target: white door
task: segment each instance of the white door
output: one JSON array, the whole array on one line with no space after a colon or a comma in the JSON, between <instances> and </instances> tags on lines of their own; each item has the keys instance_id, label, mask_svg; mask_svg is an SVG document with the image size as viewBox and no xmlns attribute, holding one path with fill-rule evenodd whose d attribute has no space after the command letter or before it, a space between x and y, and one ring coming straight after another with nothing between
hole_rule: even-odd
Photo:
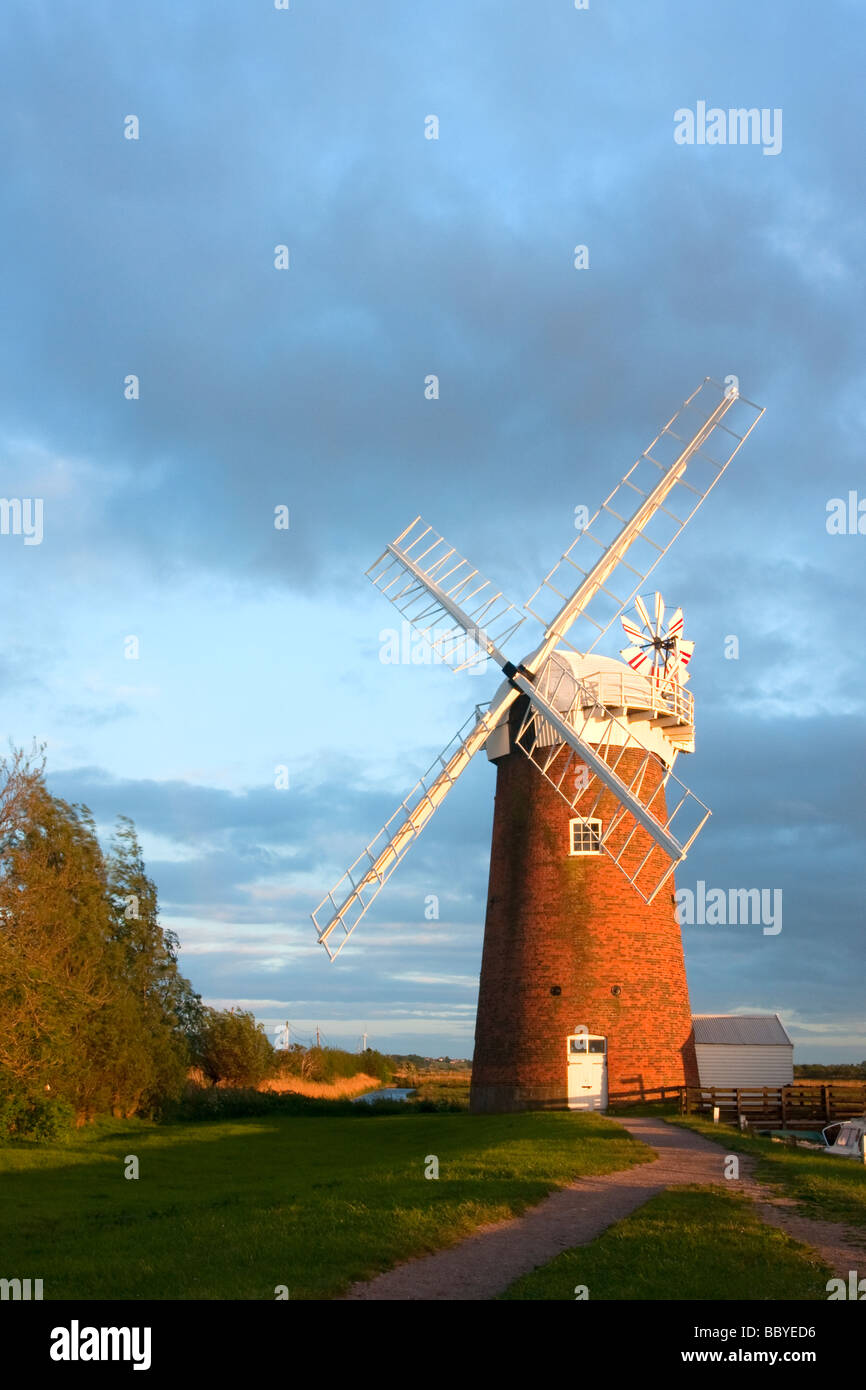
<instances>
[{"instance_id":1,"label":"white door","mask_svg":"<svg viewBox=\"0 0 866 1390\"><path fill-rule=\"evenodd\" d=\"M567 1093L569 1109L606 1109L608 1096L606 1040L603 1036L581 1033L569 1035L567 1039Z\"/></svg>"}]
</instances>

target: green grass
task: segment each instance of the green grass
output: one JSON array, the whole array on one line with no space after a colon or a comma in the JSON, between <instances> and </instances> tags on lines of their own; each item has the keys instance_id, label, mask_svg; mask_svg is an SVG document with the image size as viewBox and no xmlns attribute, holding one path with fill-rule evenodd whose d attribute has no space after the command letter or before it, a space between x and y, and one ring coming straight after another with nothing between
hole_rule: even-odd
<instances>
[{"instance_id":1,"label":"green grass","mask_svg":"<svg viewBox=\"0 0 866 1390\"><path fill-rule=\"evenodd\" d=\"M494 1116L442 1114L355 1118L266 1117L157 1126L139 1122L105 1122L59 1147L19 1142L0 1148L0 1242L5 1276L43 1278L45 1299L273 1299L276 1285L287 1285L291 1299L325 1298L338 1294L352 1281L384 1270L400 1260L451 1244L482 1223L514 1215L579 1175L610 1172L652 1159L652 1152L604 1117L557 1112ZM132 1153L140 1159L140 1180L123 1178L124 1158ZM439 1181L423 1177L427 1155L439 1156Z\"/></svg>"},{"instance_id":2,"label":"green grass","mask_svg":"<svg viewBox=\"0 0 866 1390\"><path fill-rule=\"evenodd\" d=\"M575 1300L577 1286L586 1286L589 1300L729 1301L734 1300L826 1300L826 1284L832 1273L813 1252L760 1221L747 1197L715 1188L685 1187L662 1193L586 1246L572 1249L514 1283L501 1297L508 1300Z\"/></svg>"},{"instance_id":3,"label":"green grass","mask_svg":"<svg viewBox=\"0 0 866 1390\"><path fill-rule=\"evenodd\" d=\"M674 1122L716 1141L728 1151L753 1155L758 1159L755 1176L783 1195L794 1199L804 1215L866 1227L866 1166L852 1159L846 1159L753 1137L727 1125L714 1125L711 1121L695 1116L677 1118Z\"/></svg>"}]
</instances>

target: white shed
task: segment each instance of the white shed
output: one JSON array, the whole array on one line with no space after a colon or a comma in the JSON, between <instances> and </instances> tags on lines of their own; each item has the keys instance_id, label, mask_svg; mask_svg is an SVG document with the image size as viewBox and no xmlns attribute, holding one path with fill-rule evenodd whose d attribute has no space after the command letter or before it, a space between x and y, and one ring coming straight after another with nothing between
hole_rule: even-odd
<instances>
[{"instance_id":1,"label":"white shed","mask_svg":"<svg viewBox=\"0 0 866 1390\"><path fill-rule=\"evenodd\" d=\"M777 1015L697 1015L693 1016L694 1037L700 1086L728 1087L783 1086L793 1083L793 1045Z\"/></svg>"}]
</instances>

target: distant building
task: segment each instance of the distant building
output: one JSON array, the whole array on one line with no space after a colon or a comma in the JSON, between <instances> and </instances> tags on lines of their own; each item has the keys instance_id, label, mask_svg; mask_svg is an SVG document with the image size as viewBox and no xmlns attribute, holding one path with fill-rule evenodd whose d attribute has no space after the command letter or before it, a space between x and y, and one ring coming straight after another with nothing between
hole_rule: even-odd
<instances>
[{"instance_id":1,"label":"distant building","mask_svg":"<svg viewBox=\"0 0 866 1390\"><path fill-rule=\"evenodd\" d=\"M704 1087L779 1087L793 1083L793 1045L777 1015L693 1015L695 1049L700 1085Z\"/></svg>"}]
</instances>

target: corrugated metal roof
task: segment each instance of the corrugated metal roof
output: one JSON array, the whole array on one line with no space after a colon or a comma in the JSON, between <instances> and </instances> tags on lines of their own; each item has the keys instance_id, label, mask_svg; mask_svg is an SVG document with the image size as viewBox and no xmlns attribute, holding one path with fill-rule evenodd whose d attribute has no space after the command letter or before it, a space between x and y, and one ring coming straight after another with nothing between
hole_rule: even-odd
<instances>
[{"instance_id":1,"label":"corrugated metal roof","mask_svg":"<svg viewBox=\"0 0 866 1390\"><path fill-rule=\"evenodd\" d=\"M792 1044L777 1015L730 1015L693 1015L695 1042L724 1045L741 1045L758 1044L769 1045Z\"/></svg>"}]
</instances>

